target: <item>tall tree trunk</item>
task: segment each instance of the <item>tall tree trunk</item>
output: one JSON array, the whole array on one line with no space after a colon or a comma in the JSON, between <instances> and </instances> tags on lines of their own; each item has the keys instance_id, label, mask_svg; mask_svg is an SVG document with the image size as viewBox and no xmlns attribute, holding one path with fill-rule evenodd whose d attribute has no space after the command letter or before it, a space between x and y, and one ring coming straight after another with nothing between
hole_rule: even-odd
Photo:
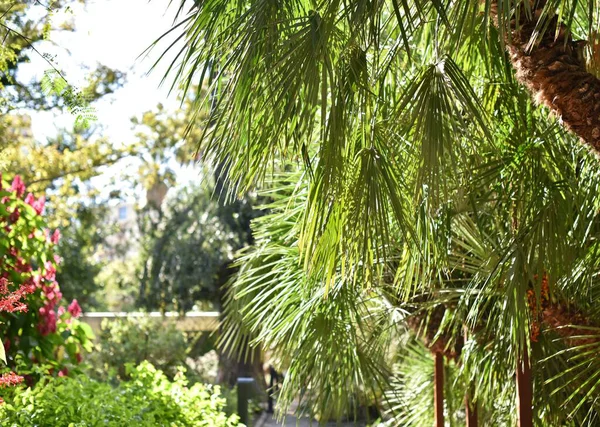
<instances>
[{"instance_id":1,"label":"tall tree trunk","mask_svg":"<svg viewBox=\"0 0 600 427\"><path fill-rule=\"evenodd\" d=\"M442 352L435 352L434 377L434 427L444 427L444 397L443 393L444 383L444 357Z\"/></svg>"},{"instance_id":2,"label":"tall tree trunk","mask_svg":"<svg viewBox=\"0 0 600 427\"><path fill-rule=\"evenodd\" d=\"M549 25L542 38L531 46L529 45L546 0L538 0L534 2L533 19L528 19L523 7L519 14L520 22L513 19L506 30L506 42L511 62L516 71L517 77L530 91L537 102L546 106L561 120L563 125L577 135L580 139L597 153L600 153L600 80L586 70L584 61L577 51L578 43L573 41L571 35L565 26L558 22L556 17L549 18ZM496 11L492 10L492 20L497 26L499 21Z\"/></svg>"},{"instance_id":3,"label":"tall tree trunk","mask_svg":"<svg viewBox=\"0 0 600 427\"><path fill-rule=\"evenodd\" d=\"M518 426L521 427L533 427L533 381L527 347L524 348L521 355L517 357L516 375L517 395L517 404Z\"/></svg>"}]
</instances>

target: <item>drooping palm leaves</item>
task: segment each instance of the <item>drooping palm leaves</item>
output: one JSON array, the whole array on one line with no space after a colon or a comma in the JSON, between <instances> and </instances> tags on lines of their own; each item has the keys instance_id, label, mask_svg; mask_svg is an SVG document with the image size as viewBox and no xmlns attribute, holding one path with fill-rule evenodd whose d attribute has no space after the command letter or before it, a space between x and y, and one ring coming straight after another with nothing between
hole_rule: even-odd
<instances>
[{"instance_id":1,"label":"drooping palm leaves","mask_svg":"<svg viewBox=\"0 0 600 427\"><path fill-rule=\"evenodd\" d=\"M303 270L297 242L298 236L298 224L307 194L305 187L294 193L294 184L287 183L288 198L274 192L270 193L275 200L270 207L278 212L259 218L255 223L256 248L239 259L240 273L229 289L225 333L222 339L224 349L234 351L243 348L245 335L254 337L252 345L260 345L268 351L278 367L288 369L282 392L282 402L285 406L300 393L303 412L327 418L347 415L358 407L356 399L381 392L385 381L388 376L386 358L397 327L395 318L389 316L389 307L375 289L371 289L343 280L339 272L326 284L324 279L317 280Z\"/></svg>"},{"instance_id":2,"label":"drooping palm leaves","mask_svg":"<svg viewBox=\"0 0 600 427\"><path fill-rule=\"evenodd\" d=\"M222 341L233 350L241 341L240 331L268 349L289 370L281 400L284 404L300 393L311 413L338 415L352 410L358 396L381 397L399 334L412 326L412 333L422 337L429 332L430 347L449 349L466 334L466 345L457 357L464 394L470 392L484 414L507 415L492 402L500 395L503 403L515 391L498 379L511 379L517 362L526 350L532 359L536 415L541 423L580 425L596 421L600 369L594 360L595 330L599 320L597 266L599 164L546 111L536 107L514 76L515 57L504 53L518 42L536 50L536 41L545 33L545 44L556 27L592 41L600 10L595 1L554 0L542 1L376 1L207 0L181 3L181 23L170 33L185 42L171 68L174 80L188 86L210 79L214 110L205 124L200 150L205 158L221 166L235 193L260 185L286 161L295 162L301 173L285 176L286 183L274 182L272 214L255 223L257 246L240 259L240 274L229 292L228 322L236 327ZM535 25L525 41L520 25ZM554 13L563 26L552 27Z\"/></svg>"}]
</instances>

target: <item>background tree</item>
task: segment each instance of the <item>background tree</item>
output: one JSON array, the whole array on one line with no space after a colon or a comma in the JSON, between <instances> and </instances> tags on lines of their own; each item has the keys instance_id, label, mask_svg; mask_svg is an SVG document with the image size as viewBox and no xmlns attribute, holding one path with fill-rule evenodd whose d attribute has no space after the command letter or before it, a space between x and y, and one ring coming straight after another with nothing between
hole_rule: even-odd
<instances>
[{"instance_id":1,"label":"background tree","mask_svg":"<svg viewBox=\"0 0 600 427\"><path fill-rule=\"evenodd\" d=\"M226 218L235 218L239 220L226 222L219 214L220 206L212 197L210 189L205 186L180 189L169 202L165 208L160 221L155 224L155 231L151 234L142 233L144 268L140 286L140 305L148 309L184 312L200 307L211 310L220 307L220 290L218 284L218 275L223 264L231 263L234 252L246 244L246 231L239 225L244 221L243 217L252 215L251 205L245 205L245 210L238 210ZM149 215L148 211L141 215Z\"/></svg>"},{"instance_id":2,"label":"background tree","mask_svg":"<svg viewBox=\"0 0 600 427\"><path fill-rule=\"evenodd\" d=\"M110 234L112 227L108 220L108 209L105 202L96 199L92 199L79 204L72 219L67 226L61 228L62 236L57 250L61 257L62 262L57 275L57 280L61 285L61 290L66 300L71 300L76 298L85 311L92 309L106 309L106 303L104 294L107 290L104 283L100 280L99 276L106 263L98 258L97 253L106 241L106 236Z\"/></svg>"}]
</instances>

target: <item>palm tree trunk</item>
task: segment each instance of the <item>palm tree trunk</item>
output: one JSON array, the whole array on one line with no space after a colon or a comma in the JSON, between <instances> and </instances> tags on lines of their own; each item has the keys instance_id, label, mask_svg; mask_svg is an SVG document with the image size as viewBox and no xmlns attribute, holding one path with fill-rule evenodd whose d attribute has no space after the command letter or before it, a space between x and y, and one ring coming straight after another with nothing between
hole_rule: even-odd
<instances>
[{"instance_id":1,"label":"palm tree trunk","mask_svg":"<svg viewBox=\"0 0 600 427\"><path fill-rule=\"evenodd\" d=\"M518 26L514 19L507 30L506 42L511 62L516 71L517 78L528 88L537 102L546 106L560 119L563 125L577 135L580 139L597 153L600 153L600 80L594 75L587 72L584 61L577 51L578 43L573 41L570 33L565 26L558 22L556 17L550 19L550 24L541 39L531 47L529 43L546 0L537 0L532 20L526 20L524 9L520 15L522 19ZM492 22L498 23L497 12L492 10Z\"/></svg>"},{"instance_id":2,"label":"palm tree trunk","mask_svg":"<svg viewBox=\"0 0 600 427\"><path fill-rule=\"evenodd\" d=\"M443 394L444 380L444 357L442 352L435 352L434 379L434 427L444 427L444 398Z\"/></svg>"},{"instance_id":3,"label":"palm tree trunk","mask_svg":"<svg viewBox=\"0 0 600 427\"><path fill-rule=\"evenodd\" d=\"M521 427L533 427L533 384L531 370L527 348L524 348L521 355L517 357L516 377L517 393L517 404L518 426Z\"/></svg>"}]
</instances>

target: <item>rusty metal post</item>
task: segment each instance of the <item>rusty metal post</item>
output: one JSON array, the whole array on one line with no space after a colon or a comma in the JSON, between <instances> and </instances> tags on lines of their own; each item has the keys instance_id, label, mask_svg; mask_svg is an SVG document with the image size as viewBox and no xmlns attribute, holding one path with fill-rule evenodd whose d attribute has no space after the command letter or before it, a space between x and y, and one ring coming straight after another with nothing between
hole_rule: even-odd
<instances>
[{"instance_id":1,"label":"rusty metal post","mask_svg":"<svg viewBox=\"0 0 600 427\"><path fill-rule=\"evenodd\" d=\"M533 427L533 385L531 369L527 348L524 348L521 355L517 357L516 375L517 397L518 427Z\"/></svg>"},{"instance_id":2,"label":"rusty metal post","mask_svg":"<svg viewBox=\"0 0 600 427\"><path fill-rule=\"evenodd\" d=\"M444 395L443 391L444 385L444 358L443 353L439 352L435 352L434 379L434 427L444 427Z\"/></svg>"}]
</instances>

